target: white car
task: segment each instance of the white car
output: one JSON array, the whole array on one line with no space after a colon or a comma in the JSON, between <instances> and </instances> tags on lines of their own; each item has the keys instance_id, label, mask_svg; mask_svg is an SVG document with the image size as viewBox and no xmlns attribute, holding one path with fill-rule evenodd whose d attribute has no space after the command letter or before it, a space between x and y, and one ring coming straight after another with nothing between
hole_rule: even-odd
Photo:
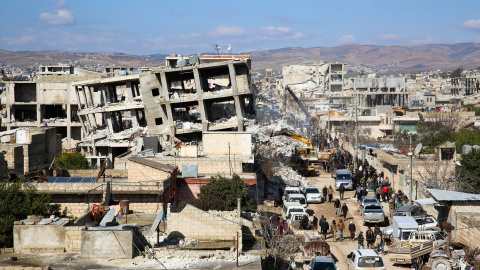
<instances>
[{"instance_id":1,"label":"white car","mask_svg":"<svg viewBox=\"0 0 480 270\"><path fill-rule=\"evenodd\" d=\"M323 201L323 197L319 190L316 186L307 186L302 188L302 193L305 195L307 203L322 203Z\"/></svg>"},{"instance_id":2,"label":"white car","mask_svg":"<svg viewBox=\"0 0 480 270\"><path fill-rule=\"evenodd\" d=\"M286 201L284 202L296 202L300 203L305 209L307 206L307 202L304 195L302 194L290 194L286 197Z\"/></svg>"},{"instance_id":3,"label":"white car","mask_svg":"<svg viewBox=\"0 0 480 270\"><path fill-rule=\"evenodd\" d=\"M290 194L301 194L301 192L299 188L297 187L286 187L282 198L284 202L285 201L286 201L287 196Z\"/></svg>"},{"instance_id":4,"label":"white car","mask_svg":"<svg viewBox=\"0 0 480 270\"><path fill-rule=\"evenodd\" d=\"M385 265L382 257L376 250L370 249L356 249L351 252L347 257L348 261L348 270L360 270L364 269L373 270L386 270Z\"/></svg>"}]
</instances>

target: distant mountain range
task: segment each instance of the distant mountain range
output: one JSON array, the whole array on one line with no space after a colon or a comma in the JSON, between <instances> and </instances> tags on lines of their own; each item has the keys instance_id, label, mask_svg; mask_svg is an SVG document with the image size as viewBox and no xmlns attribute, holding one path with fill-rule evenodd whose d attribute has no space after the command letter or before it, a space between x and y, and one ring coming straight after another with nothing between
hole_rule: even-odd
<instances>
[{"instance_id":1,"label":"distant mountain range","mask_svg":"<svg viewBox=\"0 0 480 270\"><path fill-rule=\"evenodd\" d=\"M440 44L396 46L350 45L331 47L325 47L303 48L293 47L270 50L264 50L248 52L252 57L252 70L261 71L267 68L272 68L279 71L283 65L294 64L306 64L324 61L346 63L348 70L358 71L363 70L370 72L383 72L387 73L411 71L452 70L461 66L466 69L480 68L480 43L460 43L458 44ZM105 66L121 66L136 67L147 66L151 67L163 65L166 54L162 54L139 56L120 53L74 53L63 51L23 51L15 52L0 50L0 66L6 65L21 68L36 69L40 65L49 65L61 63L69 63L86 69L99 71Z\"/></svg>"}]
</instances>

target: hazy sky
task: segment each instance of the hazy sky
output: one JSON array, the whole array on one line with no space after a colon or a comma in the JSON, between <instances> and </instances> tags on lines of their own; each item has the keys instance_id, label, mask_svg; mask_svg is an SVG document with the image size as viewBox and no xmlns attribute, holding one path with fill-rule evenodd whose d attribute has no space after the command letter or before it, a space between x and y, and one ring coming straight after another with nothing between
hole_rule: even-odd
<instances>
[{"instance_id":1,"label":"hazy sky","mask_svg":"<svg viewBox=\"0 0 480 270\"><path fill-rule=\"evenodd\" d=\"M401 0L390 0L282 1L278 0L236 1L211 1L207 0L183 1L139 0L135 1L107 0L50 1L46 0L0 0L0 49L13 51L26 50L63 50L75 52L120 52L139 55L163 53L193 54L203 52L214 52L213 45L217 44L222 48L221 52L227 53L227 45L231 44L233 53L288 47L328 47L347 44L391 45L435 44L446 44L468 42L480 42L480 0Z\"/></svg>"}]
</instances>

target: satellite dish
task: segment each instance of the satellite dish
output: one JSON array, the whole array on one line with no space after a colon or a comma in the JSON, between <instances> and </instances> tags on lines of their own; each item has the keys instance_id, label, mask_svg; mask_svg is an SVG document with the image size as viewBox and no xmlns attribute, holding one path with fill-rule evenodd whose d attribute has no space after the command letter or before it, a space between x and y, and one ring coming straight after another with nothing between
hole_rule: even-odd
<instances>
[{"instance_id":1,"label":"satellite dish","mask_svg":"<svg viewBox=\"0 0 480 270\"><path fill-rule=\"evenodd\" d=\"M183 68L187 63L185 59L182 58L177 61L177 65L181 68Z\"/></svg>"},{"instance_id":2,"label":"satellite dish","mask_svg":"<svg viewBox=\"0 0 480 270\"><path fill-rule=\"evenodd\" d=\"M414 154L417 155L419 154L422 148L422 143L419 143L416 147L414 151Z\"/></svg>"}]
</instances>

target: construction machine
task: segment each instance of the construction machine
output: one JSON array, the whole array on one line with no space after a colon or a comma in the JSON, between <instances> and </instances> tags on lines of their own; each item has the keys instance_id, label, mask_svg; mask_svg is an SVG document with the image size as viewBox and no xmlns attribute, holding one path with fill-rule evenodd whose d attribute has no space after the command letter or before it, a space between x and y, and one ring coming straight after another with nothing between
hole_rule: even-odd
<instances>
[{"instance_id":1,"label":"construction machine","mask_svg":"<svg viewBox=\"0 0 480 270\"><path fill-rule=\"evenodd\" d=\"M311 140L300 135L292 130L290 130L286 128L283 129L271 135L272 136L279 136L281 135L290 137L293 139L303 142L308 145L309 149L313 149L313 145L312 140Z\"/></svg>"}]
</instances>

